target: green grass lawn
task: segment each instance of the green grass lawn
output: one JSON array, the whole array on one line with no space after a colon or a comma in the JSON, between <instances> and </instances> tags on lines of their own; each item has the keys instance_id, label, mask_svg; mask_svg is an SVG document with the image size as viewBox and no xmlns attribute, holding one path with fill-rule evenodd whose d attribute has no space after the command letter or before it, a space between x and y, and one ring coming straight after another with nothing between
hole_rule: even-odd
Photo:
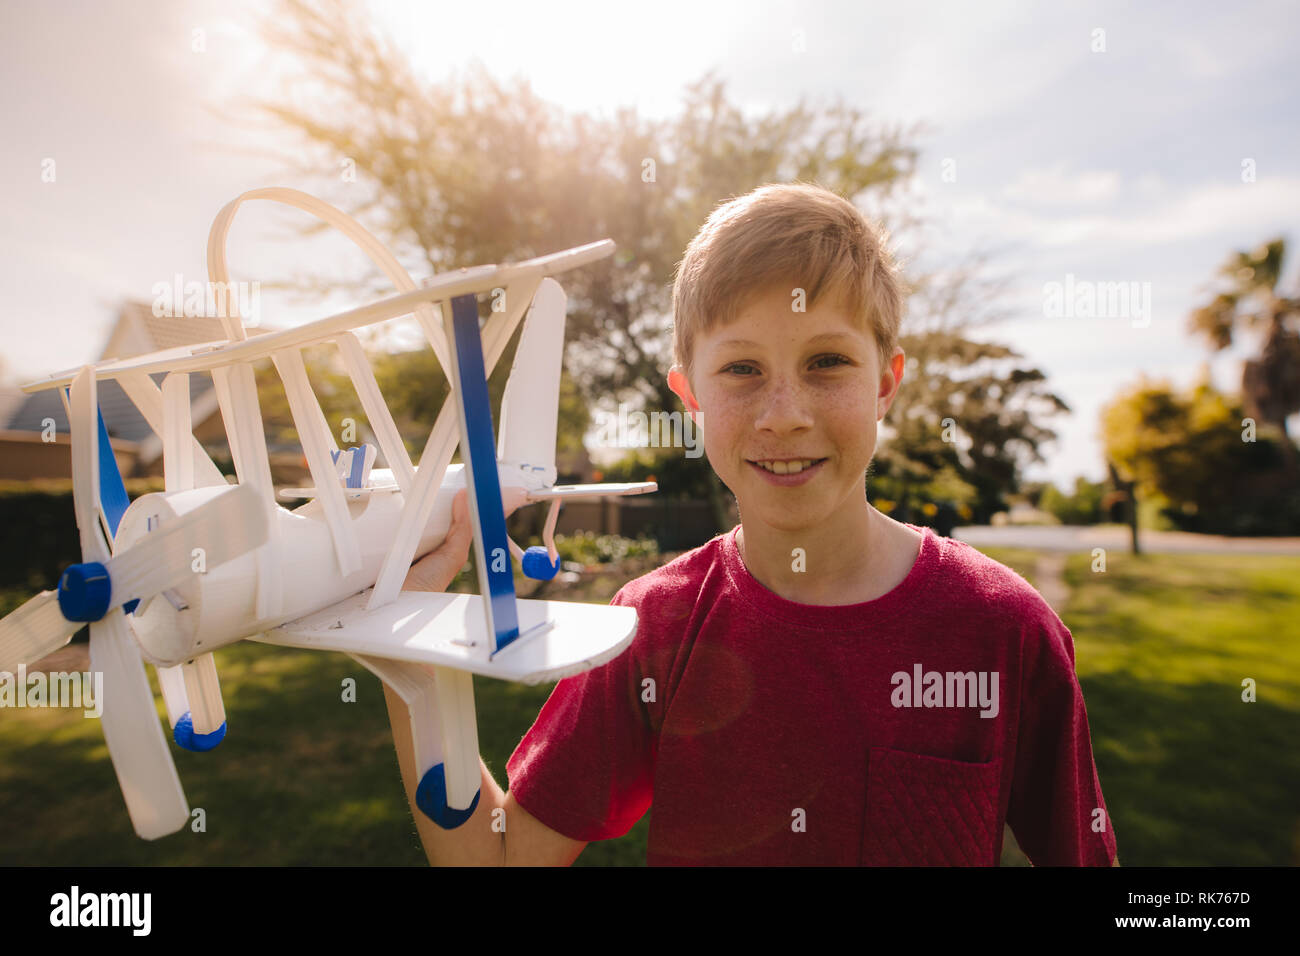
<instances>
[{"instance_id":1,"label":"green grass lawn","mask_svg":"<svg viewBox=\"0 0 1300 956\"><path fill-rule=\"evenodd\" d=\"M1123 865L1300 865L1300 592L1300 558L1245 555L1133 555L1110 552L1105 573L1092 573L1090 555L1071 556L1065 574L1073 592L1065 619L1075 638L1077 668L1088 709L1096 763L1113 819ZM1245 679L1254 681L1255 702L1243 702Z\"/></svg>"},{"instance_id":2,"label":"green grass lawn","mask_svg":"<svg viewBox=\"0 0 1300 956\"><path fill-rule=\"evenodd\" d=\"M1300 865L1300 712L1300 558L1247 555L1134 555L1112 549L1104 572L1093 572L1091 553L1069 556L1064 574L1071 593L1063 618L1075 640L1076 668L1087 707L1095 760L1116 833L1122 866ZM1036 585L1034 551L983 549ZM1254 679L1256 702L1242 701L1245 678ZM1003 865L1017 862L1018 852L1004 853Z\"/></svg>"},{"instance_id":3,"label":"green grass lawn","mask_svg":"<svg viewBox=\"0 0 1300 956\"><path fill-rule=\"evenodd\" d=\"M1092 574L1089 555L1072 556L1066 568L1073 595L1064 618L1073 632L1098 766L1125 865L1300 863L1300 747L1300 634L1300 559L1271 557L1131 556L1111 553L1106 574ZM185 830L150 844L133 836L97 722L66 710L0 710L0 864L91 865L422 865L424 858L402 790L379 681L344 655L292 651L246 642L217 653L229 718L229 739L209 755L172 750L191 806L206 812L206 831ZM506 760L551 691L475 678L481 752L502 784ZM648 815L627 837L588 846L578 865L643 865ZM582 586L581 599L606 602L623 581L617 574L592 575ZM1034 552L987 552L1034 582ZM1257 682L1257 703L1241 702L1241 680L1248 677ZM356 679L357 702L342 702L342 682ZM1011 842L1002 862L1024 863ZM568 599L558 588L546 596Z\"/></svg>"}]
</instances>

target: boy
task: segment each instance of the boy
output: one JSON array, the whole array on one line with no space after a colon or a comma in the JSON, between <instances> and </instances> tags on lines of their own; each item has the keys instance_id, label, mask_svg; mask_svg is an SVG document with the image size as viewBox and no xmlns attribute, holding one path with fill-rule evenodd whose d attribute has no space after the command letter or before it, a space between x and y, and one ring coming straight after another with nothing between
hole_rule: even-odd
<instances>
[{"instance_id":1,"label":"boy","mask_svg":"<svg viewBox=\"0 0 1300 956\"><path fill-rule=\"evenodd\" d=\"M484 767L480 806L464 826L445 832L414 812L431 862L571 863L588 841L622 836L650 807L649 864L997 865L1006 821L1035 865L1109 865L1117 850L1093 761L1085 707L1074 672L1072 635L1024 579L968 546L883 516L866 501L864 482L882 420L903 381L905 357L897 342L904 299L891 257L878 234L851 203L817 186L768 185L716 209L687 249L674 285L675 362L668 381L701 429L710 464L739 501L740 526L623 587L612 602L638 608L638 633L629 650L600 668L561 681L506 766L511 790L504 794ZM447 544L413 568L410 587L443 585L464 562L471 539L461 502ZM390 695L390 715L409 797L414 783L401 705ZM506 832L491 826L496 807L505 809Z\"/></svg>"}]
</instances>

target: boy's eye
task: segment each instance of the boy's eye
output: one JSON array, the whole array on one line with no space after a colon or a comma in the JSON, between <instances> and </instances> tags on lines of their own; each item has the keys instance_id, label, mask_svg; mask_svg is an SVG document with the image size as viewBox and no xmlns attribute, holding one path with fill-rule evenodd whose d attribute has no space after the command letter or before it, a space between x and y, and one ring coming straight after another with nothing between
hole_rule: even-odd
<instances>
[{"instance_id":1,"label":"boy's eye","mask_svg":"<svg viewBox=\"0 0 1300 956\"><path fill-rule=\"evenodd\" d=\"M848 359L840 355L825 355L814 360L813 367L818 368L833 368L839 365L852 364ZM735 363L723 369L724 372L732 372L738 369L754 372L754 366L746 363ZM742 377L749 377L746 372L741 372Z\"/></svg>"}]
</instances>

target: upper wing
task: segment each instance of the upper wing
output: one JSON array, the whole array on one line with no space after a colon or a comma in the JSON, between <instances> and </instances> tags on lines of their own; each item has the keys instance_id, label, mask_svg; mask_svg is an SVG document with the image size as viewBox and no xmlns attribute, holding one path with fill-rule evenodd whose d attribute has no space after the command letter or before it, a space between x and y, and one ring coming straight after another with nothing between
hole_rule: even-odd
<instances>
[{"instance_id":1,"label":"upper wing","mask_svg":"<svg viewBox=\"0 0 1300 956\"><path fill-rule=\"evenodd\" d=\"M373 610L367 610L368 590L323 610L268 631L252 639L281 646L334 651L444 666L497 678L530 684L558 679L602 664L626 650L634 638L637 622L635 608L526 599L517 601L520 637L488 659L490 642L482 599L478 594L402 591L396 599Z\"/></svg>"},{"instance_id":2,"label":"upper wing","mask_svg":"<svg viewBox=\"0 0 1300 956\"><path fill-rule=\"evenodd\" d=\"M178 348L130 359L105 362L96 366L96 379L115 378L126 372L193 372L253 361L285 349L299 349L329 341L344 332L413 313L418 306L487 291L514 283L539 282L543 277L560 273L613 254L614 242L603 240L510 265L487 265L439 275L420 288L289 329L258 335L238 342ZM22 387L29 392L69 384L80 368L57 373Z\"/></svg>"}]
</instances>

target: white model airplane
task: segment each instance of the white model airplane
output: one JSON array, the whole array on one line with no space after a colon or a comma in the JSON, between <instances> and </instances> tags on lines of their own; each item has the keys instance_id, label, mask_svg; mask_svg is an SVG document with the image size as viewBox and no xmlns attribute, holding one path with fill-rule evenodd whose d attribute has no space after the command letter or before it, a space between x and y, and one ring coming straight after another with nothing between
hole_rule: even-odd
<instances>
[{"instance_id":1,"label":"white model airplane","mask_svg":"<svg viewBox=\"0 0 1300 956\"><path fill-rule=\"evenodd\" d=\"M655 491L654 482L556 487L555 451L566 298L554 275L610 255L615 247L609 239L511 265L490 265L439 275L418 286L371 234L334 207L297 190L270 188L246 192L225 207L212 225L207 250L210 281L228 284L224 240L236 210L247 199L274 200L309 212L347 234L383 269L400 291L395 296L299 327L248 338L238 313L223 318L227 339L63 372L23 387L28 392L59 386L70 414L75 511L85 563L66 569L55 591L44 591L0 621L0 670L36 661L67 643L84 622L89 622L91 669L104 672L102 727L133 826L140 837L153 840L185 826L190 810L160 726L141 657L155 665L176 744L192 750L210 750L226 735L225 714L212 651L247 638L280 645L348 653L392 687L409 707L422 811L447 829L464 823L477 805L480 776L472 673L527 683L552 680L601 664L625 650L637 629L634 609L515 598L510 553L530 577L550 578L559 568L552 532L563 499ZM353 329L414 313L453 386L415 467L409 458ZM165 491L128 501L97 405L96 382L115 378L163 441ZM274 497L252 362L270 355L283 382L314 485L282 494L313 499L289 512ZM323 342L338 346L389 469L372 469L375 447L339 450L308 381L300 351ZM481 595L401 591L410 563L440 545L449 527L453 497L467 486ZM191 433L188 374L202 369L213 377L239 481L229 484ZM523 551L506 536L506 509L543 501L551 503L542 547ZM503 402L495 453L486 380L526 311L526 320ZM480 330L477 295L501 290L506 304ZM450 465L458 437L465 465ZM165 371L161 388L148 376Z\"/></svg>"}]
</instances>

